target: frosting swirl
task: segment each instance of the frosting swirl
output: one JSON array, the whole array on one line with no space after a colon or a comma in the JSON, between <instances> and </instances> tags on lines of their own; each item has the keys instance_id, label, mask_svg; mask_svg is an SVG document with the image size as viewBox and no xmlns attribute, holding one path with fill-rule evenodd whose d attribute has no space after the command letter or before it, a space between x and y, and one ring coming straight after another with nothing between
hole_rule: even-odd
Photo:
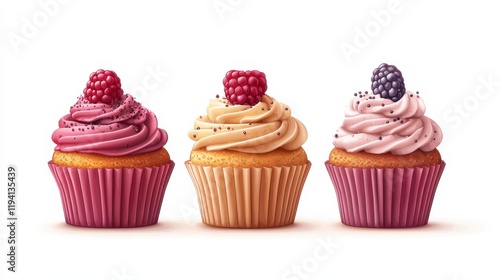
<instances>
[{"instance_id":1,"label":"frosting swirl","mask_svg":"<svg viewBox=\"0 0 500 280\"><path fill-rule=\"evenodd\" d=\"M125 94L115 103L110 105L102 103L92 104L81 95L75 104L70 109L70 113L63 116L59 121L59 128L52 133L52 140L56 145L55 150L67 152L95 153L110 156L118 156L144 153L157 150L164 146L169 138L165 130L158 128L156 115L134 100L130 94Z\"/></svg>"},{"instance_id":2,"label":"frosting swirl","mask_svg":"<svg viewBox=\"0 0 500 280\"><path fill-rule=\"evenodd\" d=\"M229 105L227 99L211 99L207 108L207 115L203 115L196 119L194 123L194 129L190 130L188 135L192 140L196 141L193 147L193 150L204 148L208 150L231 150L249 153L264 153L272 151L280 147L287 150L295 150L302 146L305 142L307 138L307 131L304 125L298 120L291 116L291 111L288 106L267 95L262 95L262 101L253 106L247 105Z\"/></svg>"},{"instance_id":3,"label":"frosting swirl","mask_svg":"<svg viewBox=\"0 0 500 280\"><path fill-rule=\"evenodd\" d=\"M418 94L407 91L399 101L395 102L382 98L377 95L370 96L366 94L352 98L345 110L345 118L342 125L334 136L333 146L352 152L364 151L369 153L380 154L389 152L396 155L403 155L411 153L416 150L429 151L433 150L441 143L443 136L441 129L433 120L424 115L426 108L424 103Z\"/></svg>"}]
</instances>

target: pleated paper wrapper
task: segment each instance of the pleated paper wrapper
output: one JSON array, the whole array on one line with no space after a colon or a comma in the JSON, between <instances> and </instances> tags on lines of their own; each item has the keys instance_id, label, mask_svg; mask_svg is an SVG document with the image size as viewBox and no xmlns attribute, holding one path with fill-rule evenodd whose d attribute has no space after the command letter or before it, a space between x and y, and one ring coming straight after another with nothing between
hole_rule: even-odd
<instances>
[{"instance_id":1,"label":"pleated paper wrapper","mask_svg":"<svg viewBox=\"0 0 500 280\"><path fill-rule=\"evenodd\" d=\"M427 224L436 190L445 166L445 161L433 166L409 168L352 168L335 166L326 161L325 164L335 189L342 223L351 226L377 228L402 228L422 226Z\"/></svg>"},{"instance_id":2,"label":"pleated paper wrapper","mask_svg":"<svg viewBox=\"0 0 500 280\"><path fill-rule=\"evenodd\" d=\"M59 166L50 161L48 165L56 181L60 192L66 223L77 226L104 228L118 228L139 227L152 225L157 223L165 191L174 167L174 162L160 166L140 168L100 168L90 169Z\"/></svg>"},{"instance_id":3,"label":"pleated paper wrapper","mask_svg":"<svg viewBox=\"0 0 500 280\"><path fill-rule=\"evenodd\" d=\"M268 228L288 225L294 222L302 189L311 166L310 162L302 165L253 168L216 167L196 165L186 160L185 164L194 184L197 194L203 223L213 226L231 228Z\"/></svg>"}]
</instances>

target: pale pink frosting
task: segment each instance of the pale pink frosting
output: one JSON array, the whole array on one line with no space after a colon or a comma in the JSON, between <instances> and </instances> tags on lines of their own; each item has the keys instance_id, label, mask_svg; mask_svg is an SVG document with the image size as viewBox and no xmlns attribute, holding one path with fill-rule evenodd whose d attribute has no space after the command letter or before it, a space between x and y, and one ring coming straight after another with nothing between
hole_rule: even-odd
<instances>
[{"instance_id":1,"label":"pale pink frosting","mask_svg":"<svg viewBox=\"0 0 500 280\"><path fill-rule=\"evenodd\" d=\"M352 98L345 111L345 118L342 125L335 134L333 143L335 147L343 149L349 152L356 152L363 151L375 154L380 154L389 152L396 155L403 155L411 153L416 150L429 151L434 149L441 143L443 136L441 129L433 120L424 115L426 108L422 98L417 94L407 91L401 99L396 102L371 94L362 94Z\"/></svg>"},{"instance_id":2,"label":"pale pink frosting","mask_svg":"<svg viewBox=\"0 0 500 280\"><path fill-rule=\"evenodd\" d=\"M57 145L54 150L65 152L95 153L110 156L120 156L150 152L162 148L168 140L168 136L165 130L158 128L156 115L144 107L129 94L125 94L117 102L111 105L100 103L90 103L81 95L75 105L70 107L70 113L62 117L59 121L59 128L52 133L52 140Z\"/></svg>"}]
</instances>

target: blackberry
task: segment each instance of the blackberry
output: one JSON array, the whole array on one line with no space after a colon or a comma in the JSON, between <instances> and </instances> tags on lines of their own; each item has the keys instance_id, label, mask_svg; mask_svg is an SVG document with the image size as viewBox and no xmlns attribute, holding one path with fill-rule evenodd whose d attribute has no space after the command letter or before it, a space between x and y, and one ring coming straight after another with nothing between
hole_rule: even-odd
<instances>
[{"instance_id":1,"label":"blackberry","mask_svg":"<svg viewBox=\"0 0 500 280\"><path fill-rule=\"evenodd\" d=\"M372 83L371 88L374 94L379 94L382 98L389 99L396 102L402 98L406 91L403 77L401 73L396 66L383 63L374 70L371 79Z\"/></svg>"}]
</instances>

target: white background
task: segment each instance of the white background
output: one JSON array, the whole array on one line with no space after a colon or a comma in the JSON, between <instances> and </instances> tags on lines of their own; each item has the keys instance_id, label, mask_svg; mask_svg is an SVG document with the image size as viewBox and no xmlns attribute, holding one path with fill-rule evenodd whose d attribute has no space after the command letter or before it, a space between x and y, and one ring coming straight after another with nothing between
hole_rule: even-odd
<instances>
[{"instance_id":1,"label":"white background","mask_svg":"<svg viewBox=\"0 0 500 280\"><path fill-rule=\"evenodd\" d=\"M500 271L496 269L500 247L498 164L498 117L500 83L498 13L493 1L471 1L467 2L390 0L367 1L285 0L280 1L232 0L177 1L9 1L0 3L0 43L1 185L0 279L94 279L117 280L140 279L434 279L438 280L500 279ZM222 78L229 69L257 69L266 73L269 87L268 94L289 105L294 116L306 123L310 137L304 146L313 165L303 190L295 225L265 230L232 230L212 228L201 223L193 186L183 163L188 157L192 143L187 136L195 117L204 113L208 99L223 93ZM115 70L122 79L122 87L158 115L159 125L169 133L168 149L176 165L166 192L159 223L152 227L131 229L88 229L65 225L58 189L47 166L54 148L50 137L60 117L66 114L84 88L89 74L100 68ZM332 134L342 121L344 108L354 92L369 90L372 70L383 62L394 64L403 72L407 90L419 91L427 106L427 114L441 125L446 138L439 148L447 165L437 192L428 225L420 228L393 230L352 228L341 224L334 190L324 165L332 146ZM18 168L18 244L16 273L7 271L6 170L9 163Z\"/></svg>"}]
</instances>

